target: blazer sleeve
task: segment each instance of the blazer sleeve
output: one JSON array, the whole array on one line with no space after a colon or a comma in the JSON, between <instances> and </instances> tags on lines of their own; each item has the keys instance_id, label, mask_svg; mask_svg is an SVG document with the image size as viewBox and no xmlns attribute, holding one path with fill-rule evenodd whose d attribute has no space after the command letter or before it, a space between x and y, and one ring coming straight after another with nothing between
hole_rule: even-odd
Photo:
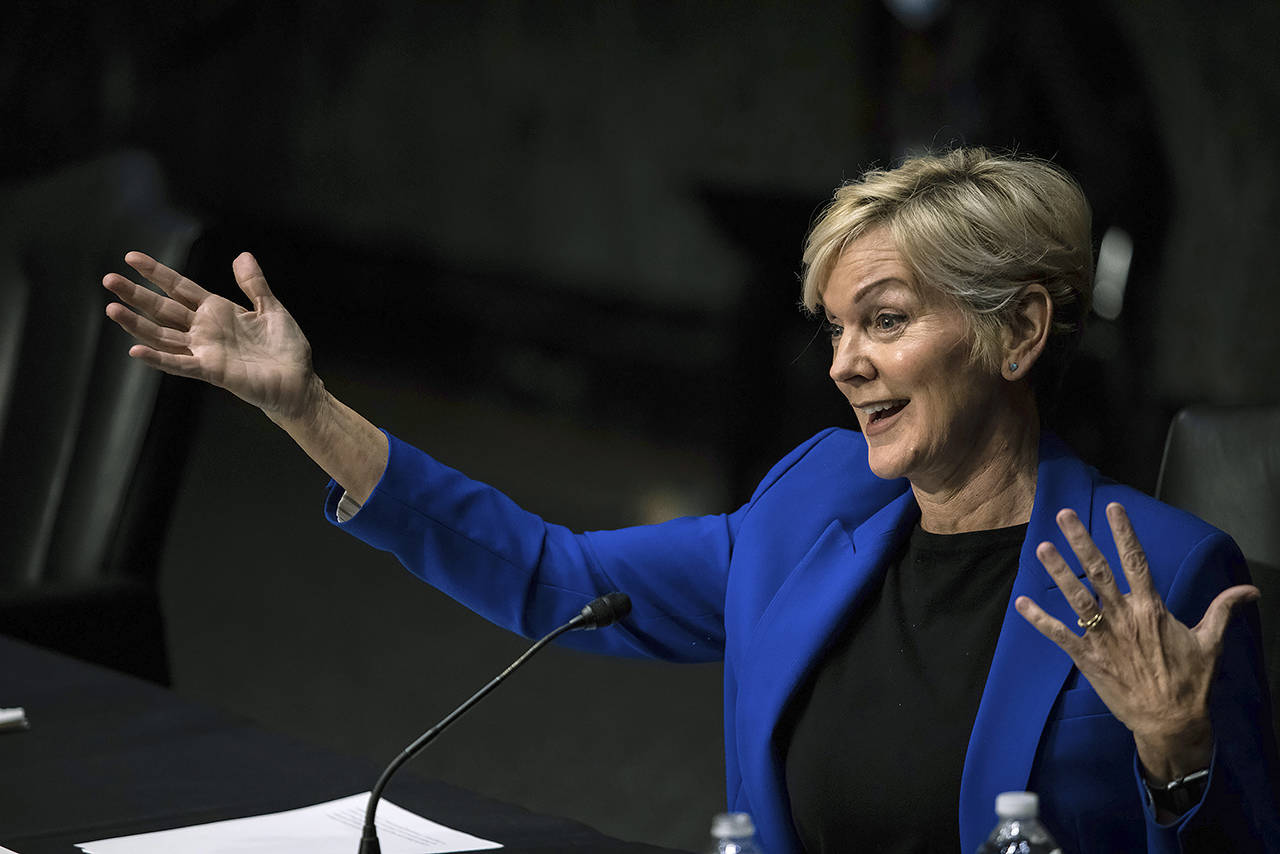
<instances>
[{"instance_id":1,"label":"blazer sleeve","mask_svg":"<svg viewBox=\"0 0 1280 854\"><path fill-rule=\"evenodd\" d=\"M615 590L629 594L633 605L631 616L606 632L572 632L562 642L599 652L680 661L709 661L723 658L725 589L736 535L751 502L734 513L677 519L661 524L578 534L523 510L499 490L471 479L389 434L389 463L378 485L358 513L342 524L335 514L343 489L331 481L325 507L326 518L374 547L393 553L411 572L490 621L528 637L541 636L571 618L591 599ZM819 433L778 464L757 490L752 503L797 459L823 437Z\"/></svg>"},{"instance_id":2,"label":"blazer sleeve","mask_svg":"<svg viewBox=\"0 0 1280 854\"><path fill-rule=\"evenodd\" d=\"M1148 849L1151 854L1196 854L1214 852L1280 852L1280 811L1277 807L1277 749L1261 649L1259 612L1252 602L1237 610L1224 637L1224 645L1210 698L1215 744L1208 785L1200 802L1173 824L1160 826L1143 796L1148 828ZM1189 553L1165 598L1168 609L1188 626L1197 624L1214 597L1229 586L1250 582L1247 567L1234 541L1217 530L1205 538ZM1135 756L1135 775L1141 788L1140 770Z\"/></svg>"}]
</instances>

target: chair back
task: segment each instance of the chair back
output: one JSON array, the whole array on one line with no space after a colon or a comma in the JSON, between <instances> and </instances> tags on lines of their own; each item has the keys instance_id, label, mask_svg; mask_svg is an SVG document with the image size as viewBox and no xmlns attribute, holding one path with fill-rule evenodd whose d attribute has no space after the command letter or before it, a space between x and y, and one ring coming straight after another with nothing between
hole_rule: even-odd
<instances>
[{"instance_id":1,"label":"chair back","mask_svg":"<svg viewBox=\"0 0 1280 854\"><path fill-rule=\"evenodd\" d=\"M1158 499L1191 512L1231 535L1243 551L1255 583L1263 594L1260 604L1264 650L1278 734L1280 730L1280 405L1251 407L1189 407L1177 413L1169 429L1156 493Z\"/></svg>"},{"instance_id":2,"label":"chair back","mask_svg":"<svg viewBox=\"0 0 1280 854\"><path fill-rule=\"evenodd\" d=\"M128 357L129 337L104 315L110 295L99 284L105 271L123 271L123 254L141 247L170 265L183 263L199 230L195 221L170 207L158 167L151 157L138 151L110 155L0 192L0 374L0 578L0 592L6 596L1 630L41 642L61 635L73 622L95 613L94 596L84 593L107 582L139 585L154 600L156 565L120 536L123 522L140 523L128 502L148 489L136 478L153 423L161 375ZM53 592L75 591L76 614L50 605ZM92 649L110 641L78 631L71 645Z\"/></svg>"}]
</instances>

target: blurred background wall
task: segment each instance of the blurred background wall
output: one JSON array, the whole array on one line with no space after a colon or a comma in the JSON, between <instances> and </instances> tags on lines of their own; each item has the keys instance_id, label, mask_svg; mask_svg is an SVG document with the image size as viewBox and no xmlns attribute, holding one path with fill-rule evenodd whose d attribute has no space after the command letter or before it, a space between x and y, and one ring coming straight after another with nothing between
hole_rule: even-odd
<instances>
[{"instance_id":1,"label":"blurred background wall","mask_svg":"<svg viewBox=\"0 0 1280 854\"><path fill-rule=\"evenodd\" d=\"M910 153L964 142L1049 156L1078 176L1094 206L1096 243L1109 233L1123 298L1091 327L1055 427L1104 472L1151 491L1169 416L1184 404L1275 402L1280 286L1272 249L1280 226L1279 3L1015 0L810 2L274 2L207 0L97 4L50 1L9 7L0 30L0 181L9 188L128 147L153 154L177 204L203 224L186 270L209 288L233 296L230 259L249 248L313 341L318 369L331 388L382 426L509 492L530 509L575 528L610 527L735 507L777 456L822 426L853 422L825 375L826 347L795 307L801 242L808 223L839 182ZM175 688L289 732L382 761L467 695L523 647L324 523L319 510L324 477L261 416L222 394L198 392L198 425L184 443L181 486L163 539L162 595ZM554 650L416 763L412 769L637 839L696 849L723 797L718 668L607 661Z\"/></svg>"}]
</instances>

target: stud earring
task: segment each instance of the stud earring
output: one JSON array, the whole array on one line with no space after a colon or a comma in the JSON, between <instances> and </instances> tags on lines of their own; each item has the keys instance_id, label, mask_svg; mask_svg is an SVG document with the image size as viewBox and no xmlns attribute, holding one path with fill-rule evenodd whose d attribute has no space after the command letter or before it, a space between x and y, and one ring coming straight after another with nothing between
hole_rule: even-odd
<instances>
[{"instance_id":1,"label":"stud earring","mask_svg":"<svg viewBox=\"0 0 1280 854\"><path fill-rule=\"evenodd\" d=\"M1009 362L1009 368L1011 372L1016 372L1018 369L1018 362Z\"/></svg>"}]
</instances>

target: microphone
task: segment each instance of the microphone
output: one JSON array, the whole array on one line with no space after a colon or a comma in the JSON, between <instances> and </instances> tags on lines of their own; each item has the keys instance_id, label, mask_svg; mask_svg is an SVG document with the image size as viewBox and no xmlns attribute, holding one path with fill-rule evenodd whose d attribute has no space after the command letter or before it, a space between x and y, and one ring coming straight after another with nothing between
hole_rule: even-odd
<instances>
[{"instance_id":1,"label":"microphone","mask_svg":"<svg viewBox=\"0 0 1280 854\"><path fill-rule=\"evenodd\" d=\"M568 625L574 629L592 630L606 627L628 615L631 609L631 603L628 596L620 592L611 592L588 603Z\"/></svg>"},{"instance_id":2,"label":"microphone","mask_svg":"<svg viewBox=\"0 0 1280 854\"><path fill-rule=\"evenodd\" d=\"M358 854L381 854L375 821L376 807L387 784L396 771L536 653L561 635L573 630L592 630L606 627L628 615L631 609L630 597L620 592L611 592L590 602L573 618L536 642L500 674L407 747L389 764L377 781L371 792Z\"/></svg>"}]
</instances>

